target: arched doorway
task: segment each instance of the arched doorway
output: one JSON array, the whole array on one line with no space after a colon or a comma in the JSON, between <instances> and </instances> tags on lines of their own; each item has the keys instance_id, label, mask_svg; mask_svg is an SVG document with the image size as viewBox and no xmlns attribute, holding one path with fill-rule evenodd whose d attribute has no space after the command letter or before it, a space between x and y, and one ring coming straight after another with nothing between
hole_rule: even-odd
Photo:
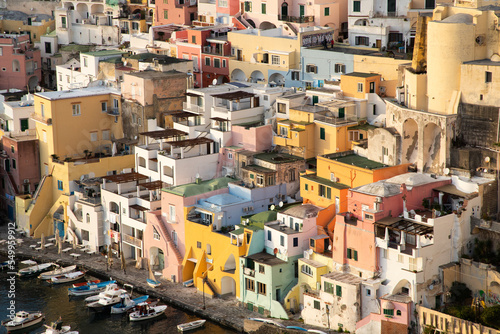
<instances>
[{"instance_id":1,"label":"arched doorway","mask_svg":"<svg viewBox=\"0 0 500 334\"><path fill-rule=\"evenodd\" d=\"M254 28L256 28L256 26L253 20L249 19L246 19L247 22Z\"/></svg>"},{"instance_id":2,"label":"arched doorway","mask_svg":"<svg viewBox=\"0 0 500 334\"><path fill-rule=\"evenodd\" d=\"M253 71L250 77L250 81L254 83L265 81L265 78L262 72L258 70L254 71Z\"/></svg>"},{"instance_id":3,"label":"arched doorway","mask_svg":"<svg viewBox=\"0 0 500 334\"><path fill-rule=\"evenodd\" d=\"M423 172L438 172L440 169L439 163L440 161L439 156L441 145L441 130L439 126L434 123L429 123L425 125L423 135L423 149L424 153L423 160Z\"/></svg>"},{"instance_id":4,"label":"arched doorway","mask_svg":"<svg viewBox=\"0 0 500 334\"><path fill-rule=\"evenodd\" d=\"M273 73L269 78L269 83L270 85L283 86L285 85L285 79L283 75L279 73Z\"/></svg>"},{"instance_id":5,"label":"arched doorway","mask_svg":"<svg viewBox=\"0 0 500 334\"><path fill-rule=\"evenodd\" d=\"M231 277L227 276L223 276L221 280L221 295L224 296L236 296L236 284L235 280Z\"/></svg>"},{"instance_id":6,"label":"arched doorway","mask_svg":"<svg viewBox=\"0 0 500 334\"><path fill-rule=\"evenodd\" d=\"M288 15L288 4L287 2L283 2L283 4L281 6L281 20L283 20L287 19Z\"/></svg>"},{"instance_id":7,"label":"arched doorway","mask_svg":"<svg viewBox=\"0 0 500 334\"><path fill-rule=\"evenodd\" d=\"M400 294L411 296L412 296L412 287L409 281L405 279L401 280L400 280L396 286L393 289L391 294L393 295Z\"/></svg>"},{"instance_id":8,"label":"arched doorway","mask_svg":"<svg viewBox=\"0 0 500 334\"><path fill-rule=\"evenodd\" d=\"M165 267L165 263L164 254L163 250L157 247L151 247L149 251L149 263L153 269L158 270L163 270Z\"/></svg>"},{"instance_id":9,"label":"arched doorway","mask_svg":"<svg viewBox=\"0 0 500 334\"><path fill-rule=\"evenodd\" d=\"M262 22L259 26L259 29L265 30L269 29L273 29L276 28L276 25L270 22L266 21Z\"/></svg>"},{"instance_id":10,"label":"arched doorway","mask_svg":"<svg viewBox=\"0 0 500 334\"><path fill-rule=\"evenodd\" d=\"M245 74L242 70L238 69L234 69L231 74L231 81L246 81L247 79Z\"/></svg>"},{"instance_id":11,"label":"arched doorway","mask_svg":"<svg viewBox=\"0 0 500 334\"><path fill-rule=\"evenodd\" d=\"M403 145L402 163L416 163L418 156L418 126L415 120L411 119L406 119L403 125Z\"/></svg>"}]
</instances>

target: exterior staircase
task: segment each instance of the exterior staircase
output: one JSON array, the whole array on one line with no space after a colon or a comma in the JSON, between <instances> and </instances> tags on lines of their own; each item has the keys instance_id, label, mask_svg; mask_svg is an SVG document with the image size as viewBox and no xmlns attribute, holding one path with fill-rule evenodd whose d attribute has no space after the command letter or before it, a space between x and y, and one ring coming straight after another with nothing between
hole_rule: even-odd
<instances>
[{"instance_id":1,"label":"exterior staircase","mask_svg":"<svg viewBox=\"0 0 500 334\"><path fill-rule=\"evenodd\" d=\"M296 34L294 35L298 35L298 31L291 23L287 22L284 23L290 28L291 32L292 31Z\"/></svg>"},{"instance_id":2,"label":"exterior staircase","mask_svg":"<svg viewBox=\"0 0 500 334\"><path fill-rule=\"evenodd\" d=\"M166 239L171 248L174 252L180 264L183 260L183 257L175 244L171 238L170 235L167 230L161 219L160 220L156 214L155 216L154 216L157 221L158 226L159 225L164 238Z\"/></svg>"}]
</instances>

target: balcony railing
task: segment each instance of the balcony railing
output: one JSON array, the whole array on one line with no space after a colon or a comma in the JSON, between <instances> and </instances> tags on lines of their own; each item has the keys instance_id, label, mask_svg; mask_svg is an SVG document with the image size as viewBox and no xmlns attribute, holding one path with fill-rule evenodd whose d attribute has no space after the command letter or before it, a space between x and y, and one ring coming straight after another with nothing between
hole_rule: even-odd
<instances>
[{"instance_id":1,"label":"balcony railing","mask_svg":"<svg viewBox=\"0 0 500 334\"><path fill-rule=\"evenodd\" d=\"M39 115L35 113L32 113L30 116L33 120L41 122L47 125L52 125L52 118L46 118Z\"/></svg>"},{"instance_id":2,"label":"balcony railing","mask_svg":"<svg viewBox=\"0 0 500 334\"><path fill-rule=\"evenodd\" d=\"M190 111L195 113L202 114L204 110L203 107L194 104L186 103L188 102L183 102L183 109L187 111Z\"/></svg>"},{"instance_id":3,"label":"balcony railing","mask_svg":"<svg viewBox=\"0 0 500 334\"><path fill-rule=\"evenodd\" d=\"M294 16L288 16L278 15L278 19L279 21L283 21L295 23L307 23L314 22L314 16L298 16L300 17Z\"/></svg>"},{"instance_id":4,"label":"balcony railing","mask_svg":"<svg viewBox=\"0 0 500 334\"><path fill-rule=\"evenodd\" d=\"M122 233L123 241L130 244L140 248L142 247L142 240L138 238L132 236L124 233Z\"/></svg>"},{"instance_id":5,"label":"balcony railing","mask_svg":"<svg viewBox=\"0 0 500 334\"><path fill-rule=\"evenodd\" d=\"M119 113L119 109L117 108L111 108L107 110L107 114L111 116L117 116L121 115Z\"/></svg>"},{"instance_id":6,"label":"balcony railing","mask_svg":"<svg viewBox=\"0 0 500 334\"><path fill-rule=\"evenodd\" d=\"M249 268L245 268L244 270L244 274L247 276L249 276L254 277L255 275L255 270L253 270Z\"/></svg>"}]
</instances>

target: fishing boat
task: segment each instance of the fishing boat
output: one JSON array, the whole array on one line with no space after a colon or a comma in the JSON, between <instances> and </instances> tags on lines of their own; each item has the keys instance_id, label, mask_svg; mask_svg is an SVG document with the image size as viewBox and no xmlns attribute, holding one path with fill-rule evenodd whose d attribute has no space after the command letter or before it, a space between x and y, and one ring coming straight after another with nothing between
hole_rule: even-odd
<instances>
[{"instance_id":1,"label":"fishing boat","mask_svg":"<svg viewBox=\"0 0 500 334\"><path fill-rule=\"evenodd\" d=\"M36 264L32 266L30 266L26 268L20 269L17 273L18 276L23 277L31 277L41 273L49 270L56 265L53 263L44 263L42 264Z\"/></svg>"},{"instance_id":2,"label":"fishing boat","mask_svg":"<svg viewBox=\"0 0 500 334\"><path fill-rule=\"evenodd\" d=\"M111 313L114 314L120 314L125 313L129 310L133 308L137 305L146 301L149 297L148 295L143 296L133 299L131 299L129 295L124 295L120 303L116 304L111 307Z\"/></svg>"},{"instance_id":3,"label":"fishing boat","mask_svg":"<svg viewBox=\"0 0 500 334\"><path fill-rule=\"evenodd\" d=\"M74 288L82 286L96 284L102 282L98 279L90 281L85 282L75 283L73 283L72 287Z\"/></svg>"},{"instance_id":4,"label":"fishing boat","mask_svg":"<svg viewBox=\"0 0 500 334\"><path fill-rule=\"evenodd\" d=\"M53 277L50 279L51 284L59 284L76 281L83 278L85 274L85 271L77 271L75 272L67 273L65 274Z\"/></svg>"},{"instance_id":5,"label":"fishing boat","mask_svg":"<svg viewBox=\"0 0 500 334\"><path fill-rule=\"evenodd\" d=\"M202 319L203 320L198 320L182 324L177 325L178 331L179 329L182 333L183 332L195 329L201 327L205 324L206 320Z\"/></svg>"},{"instance_id":6,"label":"fishing boat","mask_svg":"<svg viewBox=\"0 0 500 334\"><path fill-rule=\"evenodd\" d=\"M43 313L39 311L33 312L20 311L15 314L14 319L9 319L2 321L2 325L9 331L17 330L27 328L37 324L43 321L44 317Z\"/></svg>"},{"instance_id":7,"label":"fishing boat","mask_svg":"<svg viewBox=\"0 0 500 334\"><path fill-rule=\"evenodd\" d=\"M121 302L122 298L128 295L126 290L116 288L112 290L108 289L104 292L100 292L98 301L92 301L86 305L89 309L95 312L105 312L110 310L112 306L117 304Z\"/></svg>"},{"instance_id":8,"label":"fishing boat","mask_svg":"<svg viewBox=\"0 0 500 334\"><path fill-rule=\"evenodd\" d=\"M152 306L147 303L142 303L137 306L139 306L139 310L132 312L129 316L129 320L132 321L139 321L146 320L158 317L164 313L167 307L166 305Z\"/></svg>"},{"instance_id":9,"label":"fishing boat","mask_svg":"<svg viewBox=\"0 0 500 334\"><path fill-rule=\"evenodd\" d=\"M83 285L75 288L69 288L68 290L68 294L74 296L83 296L94 295L99 293L105 290L106 286L116 283L116 282L117 281L113 280L112 281L100 282L101 283Z\"/></svg>"},{"instance_id":10,"label":"fishing boat","mask_svg":"<svg viewBox=\"0 0 500 334\"><path fill-rule=\"evenodd\" d=\"M161 286L161 281L157 280L156 279L153 273L149 264L148 265L149 273L149 277L147 280L147 284L153 288L157 288L157 287Z\"/></svg>"},{"instance_id":11,"label":"fishing boat","mask_svg":"<svg viewBox=\"0 0 500 334\"><path fill-rule=\"evenodd\" d=\"M37 277L43 280L49 280L53 277L65 274L73 271L76 269L76 265L70 265L72 266L58 268L54 270L42 273Z\"/></svg>"},{"instance_id":12,"label":"fishing boat","mask_svg":"<svg viewBox=\"0 0 500 334\"><path fill-rule=\"evenodd\" d=\"M96 295L90 296L85 298L84 300L87 304L93 302L97 301L108 292L119 290L119 288L117 284L116 283L112 283L112 284L107 285L103 291Z\"/></svg>"},{"instance_id":13,"label":"fishing boat","mask_svg":"<svg viewBox=\"0 0 500 334\"><path fill-rule=\"evenodd\" d=\"M71 331L71 327L69 326L63 326L62 324L62 320L59 319L59 320L52 322L50 326L46 325L43 325L46 327L46 331L42 333L45 334L79 334L79 332L77 331Z\"/></svg>"}]
</instances>

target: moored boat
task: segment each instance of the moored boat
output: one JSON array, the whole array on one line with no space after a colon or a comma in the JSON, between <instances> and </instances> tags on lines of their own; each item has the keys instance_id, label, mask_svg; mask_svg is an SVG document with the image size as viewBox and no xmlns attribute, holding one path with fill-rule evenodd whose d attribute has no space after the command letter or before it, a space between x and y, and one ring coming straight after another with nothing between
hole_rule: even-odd
<instances>
[{"instance_id":1,"label":"moored boat","mask_svg":"<svg viewBox=\"0 0 500 334\"><path fill-rule=\"evenodd\" d=\"M102 282L98 279L90 281L85 282L75 283L73 283L72 287L75 288L81 286L96 284Z\"/></svg>"},{"instance_id":2,"label":"moored boat","mask_svg":"<svg viewBox=\"0 0 500 334\"><path fill-rule=\"evenodd\" d=\"M9 319L2 321L2 325L9 331L27 328L35 325L43 321L44 317L43 313L39 311L35 312L20 311L15 314L14 319Z\"/></svg>"},{"instance_id":3,"label":"moored boat","mask_svg":"<svg viewBox=\"0 0 500 334\"><path fill-rule=\"evenodd\" d=\"M149 297L149 295L142 296L134 299L131 299L129 295L124 295L123 298L120 303L116 304L111 307L111 313L114 314L119 314L124 313L133 308L137 305L146 301Z\"/></svg>"},{"instance_id":4,"label":"moored boat","mask_svg":"<svg viewBox=\"0 0 500 334\"><path fill-rule=\"evenodd\" d=\"M83 285L75 288L69 288L68 290L68 294L74 296L85 296L97 294L105 290L105 289L108 285L116 283L116 282L117 281L113 280L112 281L100 282L101 283Z\"/></svg>"},{"instance_id":5,"label":"moored boat","mask_svg":"<svg viewBox=\"0 0 500 334\"><path fill-rule=\"evenodd\" d=\"M47 334L79 334L79 332L77 331L71 331L71 327L69 326L63 326L62 324L62 320L59 319L59 320L52 322L50 326L46 325L43 325L46 327L46 331L42 333Z\"/></svg>"},{"instance_id":6,"label":"moored boat","mask_svg":"<svg viewBox=\"0 0 500 334\"><path fill-rule=\"evenodd\" d=\"M42 279L43 280L49 280L53 277L65 274L73 271L76 269L76 265L71 265L71 266L59 268L51 271L45 272L39 275L38 278Z\"/></svg>"},{"instance_id":7,"label":"moored boat","mask_svg":"<svg viewBox=\"0 0 500 334\"><path fill-rule=\"evenodd\" d=\"M77 271L75 272L67 273L62 275L56 276L51 278L50 282L53 284L60 284L70 282L72 282L83 278L85 274L85 271Z\"/></svg>"},{"instance_id":8,"label":"moored boat","mask_svg":"<svg viewBox=\"0 0 500 334\"><path fill-rule=\"evenodd\" d=\"M188 331L194 329L201 327L205 324L206 320L202 319L200 320L198 320L182 324L177 325L178 330L179 330L182 332Z\"/></svg>"},{"instance_id":9,"label":"moored boat","mask_svg":"<svg viewBox=\"0 0 500 334\"><path fill-rule=\"evenodd\" d=\"M152 306L146 303L142 303L138 305L139 309L136 311L132 312L129 316L129 320L132 321L141 321L155 318L163 314L165 311L167 307L166 305Z\"/></svg>"},{"instance_id":10,"label":"moored boat","mask_svg":"<svg viewBox=\"0 0 500 334\"><path fill-rule=\"evenodd\" d=\"M25 268L19 270L17 274L18 276L23 277L29 277L34 276L43 272L50 270L56 264L52 263L41 263L43 264L38 264Z\"/></svg>"},{"instance_id":11,"label":"moored boat","mask_svg":"<svg viewBox=\"0 0 500 334\"><path fill-rule=\"evenodd\" d=\"M147 280L147 284L153 288L157 288L157 287L161 286L161 282L155 278L155 277L151 269L151 267L148 263L148 266L149 276Z\"/></svg>"},{"instance_id":12,"label":"moored boat","mask_svg":"<svg viewBox=\"0 0 500 334\"><path fill-rule=\"evenodd\" d=\"M122 297L128 296L127 291L117 287L113 289L106 289L106 291L100 293L98 297L100 298L96 301L94 301L94 298L91 298L90 301L86 306L91 310L95 312L104 312L109 311L112 306L117 304L121 302ZM86 302L90 300L87 297Z\"/></svg>"}]
</instances>

